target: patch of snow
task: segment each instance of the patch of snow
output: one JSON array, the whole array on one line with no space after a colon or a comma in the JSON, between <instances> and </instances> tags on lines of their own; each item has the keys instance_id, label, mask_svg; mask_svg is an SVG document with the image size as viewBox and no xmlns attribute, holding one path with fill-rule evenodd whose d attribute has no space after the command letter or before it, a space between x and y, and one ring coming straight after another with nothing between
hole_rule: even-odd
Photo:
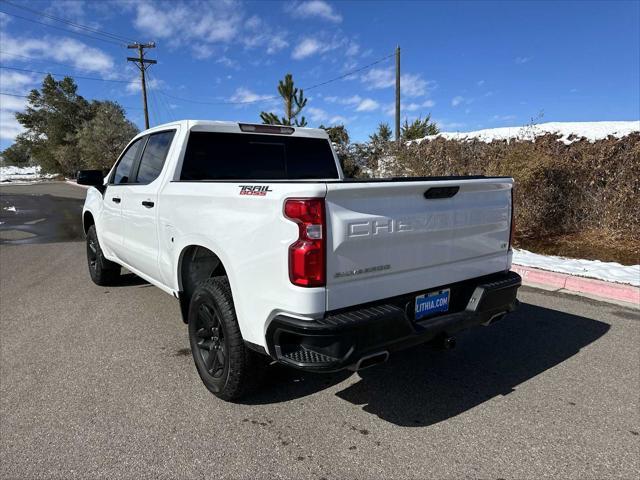
<instances>
[{"instance_id":1,"label":"patch of snow","mask_svg":"<svg viewBox=\"0 0 640 480\"><path fill-rule=\"evenodd\" d=\"M3 207L4 210L13 212L17 212L16 207L14 206L10 206L8 207Z\"/></svg>"},{"instance_id":2,"label":"patch of snow","mask_svg":"<svg viewBox=\"0 0 640 480\"><path fill-rule=\"evenodd\" d=\"M42 174L39 166L20 167L14 166L0 166L0 183L12 183L16 182L23 183L34 183L53 178L58 175L52 174Z\"/></svg>"},{"instance_id":3,"label":"patch of snow","mask_svg":"<svg viewBox=\"0 0 640 480\"><path fill-rule=\"evenodd\" d=\"M533 140L537 137L550 133L560 135L560 140L567 145L582 138L592 142L612 136L616 138L621 138L635 132L640 132L640 120L638 121L612 121L590 122L551 122L534 125L515 127L504 127L466 132L442 132L437 135L428 136L415 141L417 142L428 141L440 137L450 140L468 141L475 139L488 143L494 140Z\"/></svg>"},{"instance_id":4,"label":"patch of snow","mask_svg":"<svg viewBox=\"0 0 640 480\"><path fill-rule=\"evenodd\" d=\"M550 256L533 253L526 250L514 249L513 254L513 264L538 268L545 270L598 279L612 282L628 284L635 286L640 286L640 265L625 266L614 262L604 262L596 260L592 260L574 259L556 256Z\"/></svg>"}]
</instances>

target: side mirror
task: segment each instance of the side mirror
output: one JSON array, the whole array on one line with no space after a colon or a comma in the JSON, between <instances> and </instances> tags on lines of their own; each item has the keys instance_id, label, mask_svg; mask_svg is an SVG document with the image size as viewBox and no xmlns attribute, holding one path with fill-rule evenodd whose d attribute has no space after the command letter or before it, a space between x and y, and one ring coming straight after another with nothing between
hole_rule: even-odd
<instances>
[{"instance_id":1,"label":"side mirror","mask_svg":"<svg viewBox=\"0 0 640 480\"><path fill-rule=\"evenodd\" d=\"M102 170L81 170L77 172L77 184L84 185L99 187L103 186L104 182L104 176Z\"/></svg>"}]
</instances>

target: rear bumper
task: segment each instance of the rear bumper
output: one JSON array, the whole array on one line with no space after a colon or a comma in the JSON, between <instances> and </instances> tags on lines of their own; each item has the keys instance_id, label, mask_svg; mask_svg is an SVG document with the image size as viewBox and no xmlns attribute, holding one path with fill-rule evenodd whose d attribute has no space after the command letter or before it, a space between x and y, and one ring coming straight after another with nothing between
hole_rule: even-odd
<instances>
[{"instance_id":1,"label":"rear bumper","mask_svg":"<svg viewBox=\"0 0 640 480\"><path fill-rule=\"evenodd\" d=\"M381 353L387 353L428 341L440 336L449 336L476 325L488 325L516 308L518 304L516 297L517 290L521 285L521 277L512 271L482 277L450 285L437 286L429 291L451 288L450 313L415 321L413 312L415 296L426 292L417 292L373 303L327 313L324 318L316 320L302 320L283 315L276 316L267 328L267 343L270 355L278 362L308 371L335 371L347 368L356 369L362 359Z\"/></svg>"}]
</instances>

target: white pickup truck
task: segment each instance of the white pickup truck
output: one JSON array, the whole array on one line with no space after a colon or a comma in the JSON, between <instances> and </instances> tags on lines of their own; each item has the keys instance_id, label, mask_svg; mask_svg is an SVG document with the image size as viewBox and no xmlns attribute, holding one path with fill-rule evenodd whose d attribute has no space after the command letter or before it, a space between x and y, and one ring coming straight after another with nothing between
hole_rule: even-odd
<instances>
[{"instance_id":1,"label":"white pickup truck","mask_svg":"<svg viewBox=\"0 0 640 480\"><path fill-rule=\"evenodd\" d=\"M488 325L517 307L516 294L522 279L511 271L512 178L457 177L346 180L325 130L224 122L186 120L154 127L137 135L125 149L105 179L102 171L79 171L77 183L89 185L82 218L87 238L88 265L92 280L100 286L117 283L121 265L179 300L197 370L207 388L222 399L239 399L255 381L261 367L269 360L310 371L358 370L385 361L391 351L434 339L451 346L456 332L475 325Z\"/></svg>"}]
</instances>

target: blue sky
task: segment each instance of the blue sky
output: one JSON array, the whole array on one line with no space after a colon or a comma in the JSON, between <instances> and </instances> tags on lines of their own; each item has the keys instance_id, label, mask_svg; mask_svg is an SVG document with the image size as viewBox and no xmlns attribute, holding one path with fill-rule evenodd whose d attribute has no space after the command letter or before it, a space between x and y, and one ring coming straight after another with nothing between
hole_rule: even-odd
<instances>
[{"instance_id":1,"label":"blue sky","mask_svg":"<svg viewBox=\"0 0 640 480\"><path fill-rule=\"evenodd\" d=\"M157 47L148 54L159 62L150 69L151 124L186 118L257 121L261 110L281 111L280 103L268 98L276 95L276 82L290 71L299 87L307 87L329 80L390 55L398 43L402 50L402 117L410 119L430 113L444 131L462 131L530 123L532 118L543 121L637 120L640 116L640 1L441 2L325 1L288 2L250 1L94 2L67 0L42 2L10 0L24 7L141 42L156 41ZM142 127L142 113L137 71L124 59L133 52L118 43L99 41L94 34L0 1L0 26L0 59L2 66L107 79L111 82L77 79L80 94L90 99L113 99L126 107L128 117ZM388 58L372 67L335 82L306 91L309 98L305 113L310 125L344 123L355 140L364 140L381 121L393 125L393 58ZM41 82L42 74L2 68L0 72L0 92L23 95ZM1 148L8 146L19 130L12 113L23 108L25 98L1 95L0 100Z\"/></svg>"}]
</instances>

